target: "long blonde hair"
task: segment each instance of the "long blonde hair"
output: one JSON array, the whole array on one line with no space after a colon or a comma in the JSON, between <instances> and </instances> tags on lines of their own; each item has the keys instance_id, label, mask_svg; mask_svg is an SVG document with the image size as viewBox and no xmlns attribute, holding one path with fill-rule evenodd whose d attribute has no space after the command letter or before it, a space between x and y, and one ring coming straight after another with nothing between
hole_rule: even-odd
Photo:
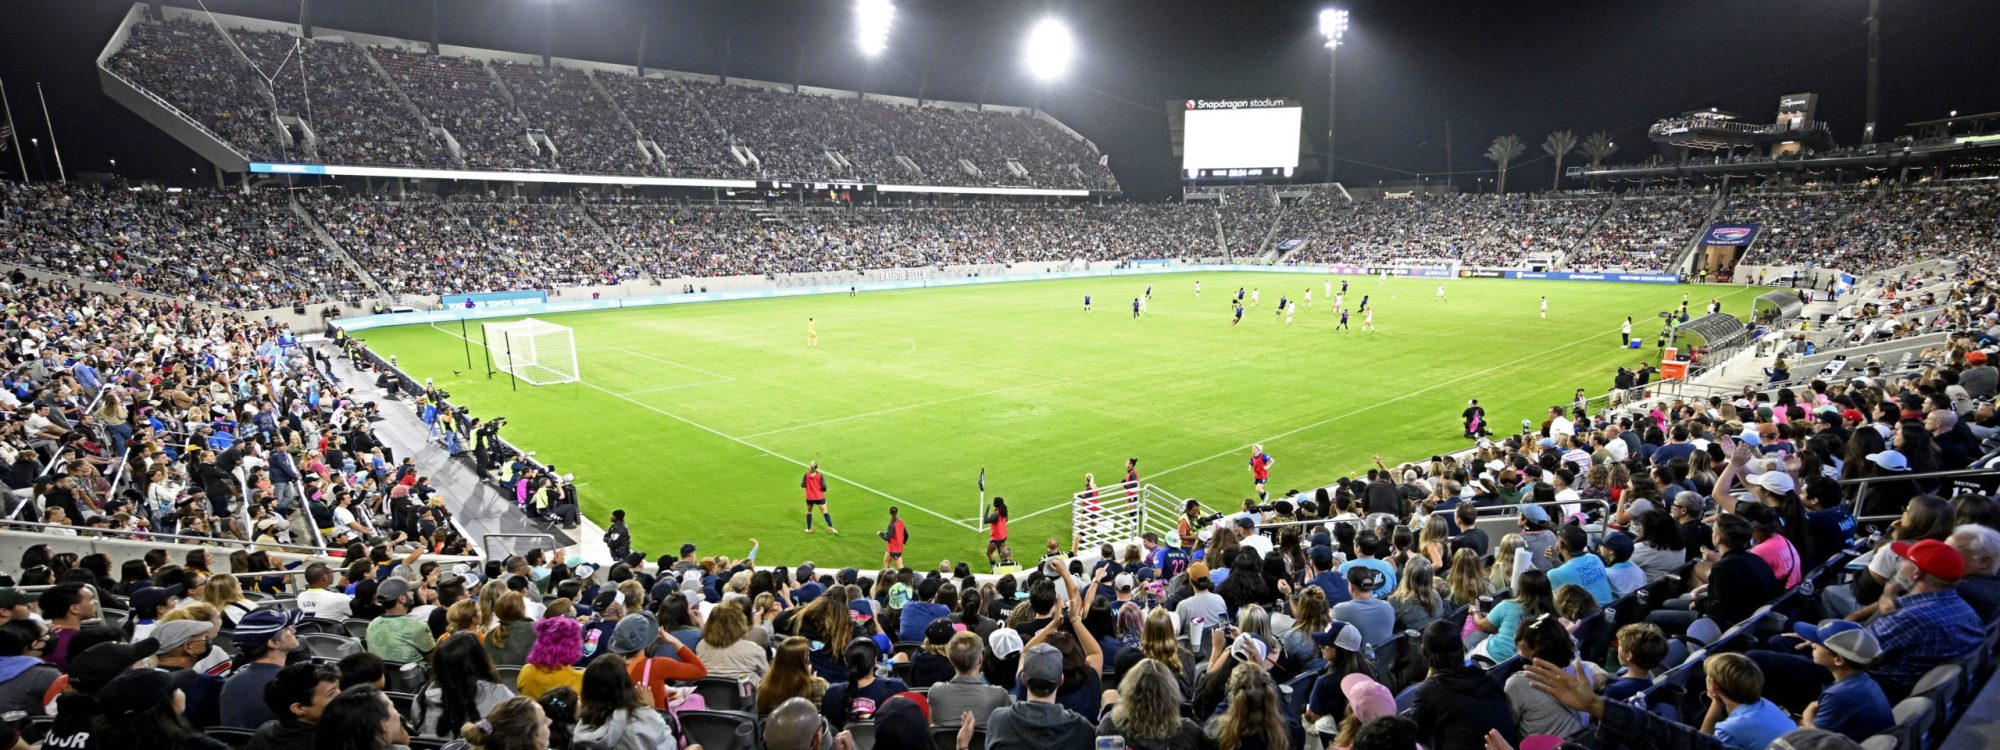
<instances>
[{"instance_id":1,"label":"long blonde hair","mask_svg":"<svg viewBox=\"0 0 2000 750\"><path fill-rule=\"evenodd\" d=\"M1432 513L1426 522L1419 536L1418 545L1418 552L1428 558L1430 545L1434 543L1441 544L1448 553L1449 549L1449 529L1445 515L1441 513Z\"/></svg>"},{"instance_id":2,"label":"long blonde hair","mask_svg":"<svg viewBox=\"0 0 2000 750\"><path fill-rule=\"evenodd\" d=\"M239 581L232 575L214 575L204 584L201 594L201 600L219 610L226 611L229 606L236 603L248 601L243 594Z\"/></svg>"},{"instance_id":3,"label":"long blonde hair","mask_svg":"<svg viewBox=\"0 0 2000 750\"><path fill-rule=\"evenodd\" d=\"M1111 708L1111 721L1122 735L1136 740L1165 740L1177 734L1183 720L1179 711L1183 701L1177 673L1161 662L1148 658L1140 661L1121 678L1118 687L1119 699Z\"/></svg>"},{"instance_id":4,"label":"long blonde hair","mask_svg":"<svg viewBox=\"0 0 2000 750\"><path fill-rule=\"evenodd\" d=\"M1241 750L1248 738L1262 738L1269 747L1285 747L1289 740L1275 683L1261 665L1244 663L1236 666L1227 683L1228 710L1216 720L1210 734L1221 750Z\"/></svg>"},{"instance_id":5,"label":"long blonde hair","mask_svg":"<svg viewBox=\"0 0 2000 750\"><path fill-rule=\"evenodd\" d=\"M1455 605L1467 605L1481 597L1490 594L1493 590L1485 574L1483 563L1477 552L1470 548L1461 548L1455 554L1448 574L1446 596Z\"/></svg>"},{"instance_id":6,"label":"long blonde hair","mask_svg":"<svg viewBox=\"0 0 2000 750\"><path fill-rule=\"evenodd\" d=\"M1293 610L1294 624L1291 631L1310 635L1327 629L1331 624L1330 608L1323 590L1319 586L1307 585L1298 590L1293 599Z\"/></svg>"},{"instance_id":7,"label":"long blonde hair","mask_svg":"<svg viewBox=\"0 0 2000 750\"><path fill-rule=\"evenodd\" d=\"M1510 533L1501 538L1494 556L1494 562L1488 574L1488 581L1493 591L1510 588L1512 584L1512 573L1516 551L1522 549L1525 543L1519 534Z\"/></svg>"},{"instance_id":8,"label":"long blonde hair","mask_svg":"<svg viewBox=\"0 0 2000 750\"><path fill-rule=\"evenodd\" d=\"M1141 627L1140 652L1145 658L1162 664L1171 669L1174 674L1185 674L1186 670L1181 659L1181 648L1175 635L1171 614L1163 606L1148 611Z\"/></svg>"}]
</instances>

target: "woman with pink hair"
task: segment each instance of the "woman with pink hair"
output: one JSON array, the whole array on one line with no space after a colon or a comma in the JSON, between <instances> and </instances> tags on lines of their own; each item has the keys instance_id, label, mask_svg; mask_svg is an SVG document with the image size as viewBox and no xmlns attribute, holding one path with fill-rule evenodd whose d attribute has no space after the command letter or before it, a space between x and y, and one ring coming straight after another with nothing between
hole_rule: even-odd
<instances>
[{"instance_id":1,"label":"woman with pink hair","mask_svg":"<svg viewBox=\"0 0 2000 750\"><path fill-rule=\"evenodd\" d=\"M534 623L536 639L520 671L516 688L519 693L532 699L538 698L548 690L559 686L581 691L582 671L572 666L582 657L581 627L576 620L566 617L552 617Z\"/></svg>"}]
</instances>

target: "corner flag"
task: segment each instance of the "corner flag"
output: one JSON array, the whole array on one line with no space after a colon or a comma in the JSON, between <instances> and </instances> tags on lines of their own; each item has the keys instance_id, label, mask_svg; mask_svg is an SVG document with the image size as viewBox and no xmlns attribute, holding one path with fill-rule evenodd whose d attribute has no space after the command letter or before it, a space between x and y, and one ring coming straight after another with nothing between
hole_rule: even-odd
<instances>
[{"instance_id":1,"label":"corner flag","mask_svg":"<svg viewBox=\"0 0 2000 750\"><path fill-rule=\"evenodd\" d=\"M978 482L978 487L981 492L984 492L985 488L985 479L986 471L983 466L979 473Z\"/></svg>"}]
</instances>

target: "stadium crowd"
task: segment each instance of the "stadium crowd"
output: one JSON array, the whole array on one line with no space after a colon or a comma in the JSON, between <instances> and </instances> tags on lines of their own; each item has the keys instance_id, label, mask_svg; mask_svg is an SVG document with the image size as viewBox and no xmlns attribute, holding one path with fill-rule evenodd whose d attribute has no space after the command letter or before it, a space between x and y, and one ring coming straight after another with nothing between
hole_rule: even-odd
<instances>
[{"instance_id":1,"label":"stadium crowd","mask_svg":"<svg viewBox=\"0 0 2000 750\"><path fill-rule=\"evenodd\" d=\"M18 399L27 418L0 423L0 444L27 463L58 462L61 476L9 495L11 508L85 535L117 528L235 535L246 512L261 544L284 543L282 513L297 508L343 553L276 570L264 550L116 560L29 547L0 590L0 709L28 717L14 725L54 748L140 740L186 748L435 749L450 739L491 750L724 746L750 739L771 750L858 746L1081 750L1114 736L1130 747L1433 749L1555 746L1764 749L1782 736L1793 746L1848 747L1879 734L1918 744L1990 666L2000 622L2000 506L1986 493L1957 490L1921 472L1982 462L1997 443L1991 334L1958 336L1920 373L1597 413L1559 404L1514 435L1482 439L1469 455L1392 466L1269 504L1190 512L1134 542L1081 551L1050 538L1043 558L1021 567L1006 548L996 576L947 560L933 568L835 569L759 556L757 540L718 555L691 544L657 554L631 549L629 526L654 521L614 511L602 561L537 549L476 565L423 560L423 553L461 551L419 471L368 440L369 405L313 370L319 360L283 329L133 298L113 299L15 279L7 288L10 374L0 399ZM481 466L528 490L533 512L563 516L573 486L475 441ZM92 493L105 460L149 479L108 498ZM1992 290L1968 280L1950 292L1982 319L1995 312ZM87 340L64 311L89 309L122 339ZM487 428L446 408L443 430L456 437L488 434ZM422 408L439 404L440 393L403 384ZM342 349L364 367L373 357L351 340ZM117 357L154 352L127 371Z\"/></svg>"},{"instance_id":2,"label":"stadium crowd","mask_svg":"<svg viewBox=\"0 0 2000 750\"><path fill-rule=\"evenodd\" d=\"M1588 271L1618 270L1655 271L1662 269L1702 227L1706 208L1715 200L1711 194L1693 193L1654 197L1643 195L1617 201L1600 221L1598 228L1571 250L1563 265L1569 268Z\"/></svg>"},{"instance_id":3,"label":"stadium crowd","mask_svg":"<svg viewBox=\"0 0 2000 750\"><path fill-rule=\"evenodd\" d=\"M230 29L225 37L212 23L177 18L163 23L141 22L111 61L112 69L176 107L253 158L285 160L276 115L300 117L320 139L317 145L301 142L293 157L367 165L438 166L454 163L449 150L425 125L441 127L455 140L467 169L548 170L609 174L859 180L938 185L1115 189L1116 181L1093 148L1047 121L1005 112L910 106L740 85L584 71L354 45L342 40L304 41L287 33ZM666 162L646 158L640 136L657 144ZM749 163L731 154L731 146L748 148ZM231 46L240 47L255 67L242 65ZM530 135L548 137L548 149Z\"/></svg>"}]
</instances>

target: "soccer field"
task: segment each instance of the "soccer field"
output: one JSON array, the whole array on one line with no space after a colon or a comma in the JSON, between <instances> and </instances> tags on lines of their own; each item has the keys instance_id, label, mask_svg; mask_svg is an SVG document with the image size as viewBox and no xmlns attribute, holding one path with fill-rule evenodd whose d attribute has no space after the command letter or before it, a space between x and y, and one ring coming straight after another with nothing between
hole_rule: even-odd
<instances>
[{"instance_id":1,"label":"soccer field","mask_svg":"<svg viewBox=\"0 0 2000 750\"><path fill-rule=\"evenodd\" d=\"M508 417L505 438L576 477L585 515L603 522L612 508L626 509L636 548L656 557L692 541L706 554L741 556L754 536L772 559L869 568L880 564L887 506L898 505L912 533L907 564L921 569L938 559L983 559L983 532L976 527L978 474L986 469L988 494L1008 498L1017 557L1036 558L1047 537L1070 535L1068 501L1090 471L1102 486L1122 481L1125 458L1137 456L1142 478L1178 496L1230 508L1251 492L1248 447L1260 441L1274 458L1271 493L1310 488L1365 469L1375 453L1394 463L1465 447L1457 417L1469 397L1480 399L1499 433L1586 388L1593 396L1609 388L1614 368L1654 358L1659 314L1691 293L1696 312L1713 296L1732 314L1747 316L1755 287L1449 279L1447 302L1434 300L1437 280L1242 273L1187 273L1064 280L679 305L537 317L574 328L582 383L513 389L504 373L488 380L477 343L469 369L457 325L371 329L356 334L416 377L430 377L478 415ZM804 532L800 474L812 459L828 474L830 508L841 535ZM1378 332L1362 332L1360 314L1340 333L1320 283L1349 281L1348 307L1370 294ZM1230 300L1237 287L1261 289L1261 301L1232 326ZM1297 300L1310 284L1314 301L1288 325L1276 311L1280 295ZM1618 349L1619 323L1631 315L1640 351ZM1154 290L1144 317L1134 320L1129 305L1150 283ZM819 347L806 347L806 318L817 319ZM1549 296L1549 317L1537 317L1540 296Z\"/></svg>"}]
</instances>

